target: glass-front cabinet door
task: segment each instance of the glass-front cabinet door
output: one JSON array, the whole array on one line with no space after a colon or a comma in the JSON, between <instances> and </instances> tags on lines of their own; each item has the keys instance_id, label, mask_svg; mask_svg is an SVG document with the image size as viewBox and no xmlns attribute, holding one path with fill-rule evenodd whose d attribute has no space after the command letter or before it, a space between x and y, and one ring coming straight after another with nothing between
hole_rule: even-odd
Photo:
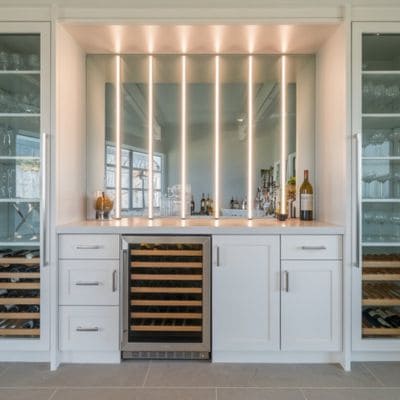
<instances>
[{"instance_id":1,"label":"glass-front cabinet door","mask_svg":"<svg viewBox=\"0 0 400 400\"><path fill-rule=\"evenodd\" d=\"M354 77L354 126L358 134L358 176L359 254L358 297L358 309L355 315L360 325L359 329L361 342L376 344L380 340L387 343L394 339L400 339L400 26L380 24L368 25L356 25L354 40L355 44Z\"/></svg>"},{"instance_id":2,"label":"glass-front cabinet door","mask_svg":"<svg viewBox=\"0 0 400 400\"><path fill-rule=\"evenodd\" d=\"M48 76L43 76L44 71L48 68L48 54L43 47L44 43L48 44L46 25L30 24L0 25L0 344L8 339L41 339L41 318L43 314L42 305L44 300L42 296L42 272L44 265L44 212L46 191L45 186L45 137L42 132L46 132L49 120L48 105Z\"/></svg>"}]
</instances>

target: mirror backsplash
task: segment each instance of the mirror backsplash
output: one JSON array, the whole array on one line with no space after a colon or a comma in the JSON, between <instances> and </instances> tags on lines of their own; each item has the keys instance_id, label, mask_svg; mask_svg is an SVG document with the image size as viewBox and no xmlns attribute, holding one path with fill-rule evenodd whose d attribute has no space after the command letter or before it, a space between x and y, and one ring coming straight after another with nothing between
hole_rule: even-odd
<instances>
[{"instance_id":1,"label":"mirror backsplash","mask_svg":"<svg viewBox=\"0 0 400 400\"><path fill-rule=\"evenodd\" d=\"M121 143L121 216L149 216L149 192L153 193L152 204L154 216L181 216L183 197L187 217L212 217L216 215L223 217L247 217L250 206L256 218L273 217L279 205L280 191L292 188L296 181L298 143L304 135L314 135L314 132L303 132L304 120L314 120L315 60L314 55L288 55L286 65L286 89L282 92L281 55L254 55L249 75L249 55L220 55L217 62L215 55L187 55L183 64L181 55L153 55L150 68L149 55L121 55L120 80L121 103L119 116ZM94 218L94 198L97 191L105 191L112 199L116 193L116 86L115 55L87 55L87 174L88 219ZM287 188L280 188L280 175L282 159L281 148L282 134L285 134L286 148L285 161ZM282 132L282 93L286 94L286 132ZM149 149L153 156L151 172L149 166ZM252 140L252 149L249 153L249 134ZM149 175L153 183L149 190ZM152 138L151 147L149 141L150 130ZM249 78L252 82L249 92Z\"/></svg>"}]
</instances>

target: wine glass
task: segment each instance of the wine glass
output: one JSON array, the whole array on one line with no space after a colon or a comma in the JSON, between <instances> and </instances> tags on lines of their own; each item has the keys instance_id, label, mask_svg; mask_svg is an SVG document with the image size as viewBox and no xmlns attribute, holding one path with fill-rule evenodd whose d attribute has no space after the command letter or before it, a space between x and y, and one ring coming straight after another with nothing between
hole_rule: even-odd
<instances>
[{"instance_id":1,"label":"wine glass","mask_svg":"<svg viewBox=\"0 0 400 400\"><path fill-rule=\"evenodd\" d=\"M377 179L376 174L373 172L369 172L371 173L368 173L362 177L363 184L363 188L364 198L368 198L372 197L371 194L371 183Z\"/></svg>"}]
</instances>

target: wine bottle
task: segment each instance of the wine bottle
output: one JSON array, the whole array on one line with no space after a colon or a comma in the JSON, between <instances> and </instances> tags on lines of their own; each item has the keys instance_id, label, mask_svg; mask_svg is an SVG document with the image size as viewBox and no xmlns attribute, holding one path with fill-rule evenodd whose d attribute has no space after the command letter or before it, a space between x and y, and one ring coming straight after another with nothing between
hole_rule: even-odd
<instances>
[{"instance_id":1,"label":"wine bottle","mask_svg":"<svg viewBox=\"0 0 400 400\"><path fill-rule=\"evenodd\" d=\"M191 211L191 215L193 215L195 211L195 203L193 195L192 194L191 201L191 207L190 205L191 209L190 207Z\"/></svg>"},{"instance_id":2,"label":"wine bottle","mask_svg":"<svg viewBox=\"0 0 400 400\"><path fill-rule=\"evenodd\" d=\"M204 193L203 192L202 197L200 203L200 212L203 216L205 214L206 210L206 201Z\"/></svg>"},{"instance_id":3,"label":"wine bottle","mask_svg":"<svg viewBox=\"0 0 400 400\"><path fill-rule=\"evenodd\" d=\"M232 195L232 198L230 202L230 208L233 209L234 209L235 203L234 197Z\"/></svg>"},{"instance_id":4,"label":"wine bottle","mask_svg":"<svg viewBox=\"0 0 400 400\"><path fill-rule=\"evenodd\" d=\"M313 188L309 181L309 171L305 169L304 174L304 180L300 188L300 219L308 221L313 219Z\"/></svg>"}]
</instances>

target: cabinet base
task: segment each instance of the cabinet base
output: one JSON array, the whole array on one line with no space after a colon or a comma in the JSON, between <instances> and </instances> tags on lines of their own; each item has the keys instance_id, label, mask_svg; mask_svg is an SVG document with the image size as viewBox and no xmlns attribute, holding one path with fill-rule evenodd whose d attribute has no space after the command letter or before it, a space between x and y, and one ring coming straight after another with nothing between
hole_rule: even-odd
<instances>
[{"instance_id":1,"label":"cabinet base","mask_svg":"<svg viewBox=\"0 0 400 400\"><path fill-rule=\"evenodd\" d=\"M244 363L341 363L342 359L342 353L338 352L282 352L278 351L274 352L251 352L223 351L214 351L212 354L212 361L215 362Z\"/></svg>"},{"instance_id":2,"label":"cabinet base","mask_svg":"<svg viewBox=\"0 0 400 400\"><path fill-rule=\"evenodd\" d=\"M65 352L60 352L59 357L59 363L86 363L91 364L104 363L117 364L121 362L121 355L119 351L105 352L81 352L83 351L75 352L69 352L63 351Z\"/></svg>"}]
</instances>

